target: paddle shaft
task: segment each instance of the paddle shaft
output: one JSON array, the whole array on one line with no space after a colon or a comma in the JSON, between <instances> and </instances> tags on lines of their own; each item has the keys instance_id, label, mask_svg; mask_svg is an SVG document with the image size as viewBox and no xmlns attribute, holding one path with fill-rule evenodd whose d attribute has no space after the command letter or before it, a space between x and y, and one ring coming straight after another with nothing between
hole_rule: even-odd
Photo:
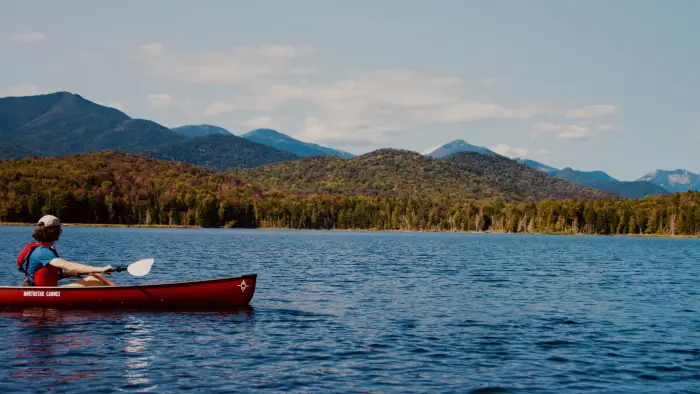
<instances>
[{"instance_id":1,"label":"paddle shaft","mask_svg":"<svg viewBox=\"0 0 700 394\"><path fill-rule=\"evenodd\" d=\"M120 265L122 266L115 266L109 273L126 271L128 268L128 266ZM77 275L77 277L81 277L85 275L105 274L107 274L102 272L98 272L96 273L82 273Z\"/></svg>"}]
</instances>

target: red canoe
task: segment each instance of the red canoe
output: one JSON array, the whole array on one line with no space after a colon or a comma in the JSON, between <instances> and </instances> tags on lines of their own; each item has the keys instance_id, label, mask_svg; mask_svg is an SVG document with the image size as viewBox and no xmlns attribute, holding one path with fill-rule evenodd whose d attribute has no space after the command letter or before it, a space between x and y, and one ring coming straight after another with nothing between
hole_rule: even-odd
<instances>
[{"instance_id":1,"label":"red canoe","mask_svg":"<svg viewBox=\"0 0 700 394\"><path fill-rule=\"evenodd\" d=\"M90 287L40 287L0 286L0 308L5 310L19 308L89 309L138 309L225 308L248 306L254 294L257 274L237 277L198 281L158 284Z\"/></svg>"}]
</instances>

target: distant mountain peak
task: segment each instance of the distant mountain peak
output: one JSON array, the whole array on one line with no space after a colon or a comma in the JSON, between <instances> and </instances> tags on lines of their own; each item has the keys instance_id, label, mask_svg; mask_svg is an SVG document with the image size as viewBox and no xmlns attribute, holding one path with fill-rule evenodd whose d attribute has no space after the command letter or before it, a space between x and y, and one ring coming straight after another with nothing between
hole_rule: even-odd
<instances>
[{"instance_id":1,"label":"distant mountain peak","mask_svg":"<svg viewBox=\"0 0 700 394\"><path fill-rule=\"evenodd\" d=\"M270 146L276 149L292 153L296 155L304 157L313 156L333 156L343 158L351 158L355 156L350 153L319 145L319 144L304 142L296 139L290 136L272 129L264 128L258 128L242 135L242 137L250 141Z\"/></svg>"},{"instance_id":2,"label":"distant mountain peak","mask_svg":"<svg viewBox=\"0 0 700 394\"><path fill-rule=\"evenodd\" d=\"M463 147L474 148L478 148L487 149L485 148L476 146L469 143L462 139L456 139L442 146L444 147L457 148Z\"/></svg>"},{"instance_id":3,"label":"distant mountain peak","mask_svg":"<svg viewBox=\"0 0 700 394\"><path fill-rule=\"evenodd\" d=\"M700 174L693 173L685 169L665 170L658 169L638 179L640 181L647 181L658 185L673 193L678 192L683 192L691 190L700 190Z\"/></svg>"},{"instance_id":4,"label":"distant mountain peak","mask_svg":"<svg viewBox=\"0 0 700 394\"><path fill-rule=\"evenodd\" d=\"M465 141L461 139L457 139L443 145L427 155L434 158L444 158L452 154L462 152L475 152L487 154L494 154L496 153L484 147L477 146L470 144Z\"/></svg>"}]
</instances>

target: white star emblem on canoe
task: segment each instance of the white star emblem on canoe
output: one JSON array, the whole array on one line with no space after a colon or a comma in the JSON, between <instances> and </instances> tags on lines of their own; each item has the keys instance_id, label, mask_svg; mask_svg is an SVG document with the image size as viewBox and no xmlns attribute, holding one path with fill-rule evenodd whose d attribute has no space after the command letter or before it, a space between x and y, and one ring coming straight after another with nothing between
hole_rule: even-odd
<instances>
[{"instance_id":1,"label":"white star emblem on canoe","mask_svg":"<svg viewBox=\"0 0 700 394\"><path fill-rule=\"evenodd\" d=\"M238 285L238 287L240 287L242 292L243 292L247 289L248 285L246 284L245 280L242 280L241 284Z\"/></svg>"}]
</instances>

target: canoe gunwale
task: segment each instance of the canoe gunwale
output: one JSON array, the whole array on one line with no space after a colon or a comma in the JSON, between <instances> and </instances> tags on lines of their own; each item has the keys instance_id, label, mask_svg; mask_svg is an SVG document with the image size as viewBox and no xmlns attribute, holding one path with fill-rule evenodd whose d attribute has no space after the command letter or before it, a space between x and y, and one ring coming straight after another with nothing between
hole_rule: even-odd
<instances>
[{"instance_id":1,"label":"canoe gunwale","mask_svg":"<svg viewBox=\"0 0 700 394\"><path fill-rule=\"evenodd\" d=\"M4 290L19 289L27 291L30 289L50 289L54 290L56 289L73 291L74 290L86 291L93 290L105 291L111 289L117 290L120 289L144 289L170 287L176 286L177 287L218 283L223 282L228 282L237 280L250 279L256 280L258 274L247 274L239 276L221 278L198 280L194 281L174 282L147 284L128 285L106 286L67 287L65 286L0 286L0 290Z\"/></svg>"}]
</instances>

